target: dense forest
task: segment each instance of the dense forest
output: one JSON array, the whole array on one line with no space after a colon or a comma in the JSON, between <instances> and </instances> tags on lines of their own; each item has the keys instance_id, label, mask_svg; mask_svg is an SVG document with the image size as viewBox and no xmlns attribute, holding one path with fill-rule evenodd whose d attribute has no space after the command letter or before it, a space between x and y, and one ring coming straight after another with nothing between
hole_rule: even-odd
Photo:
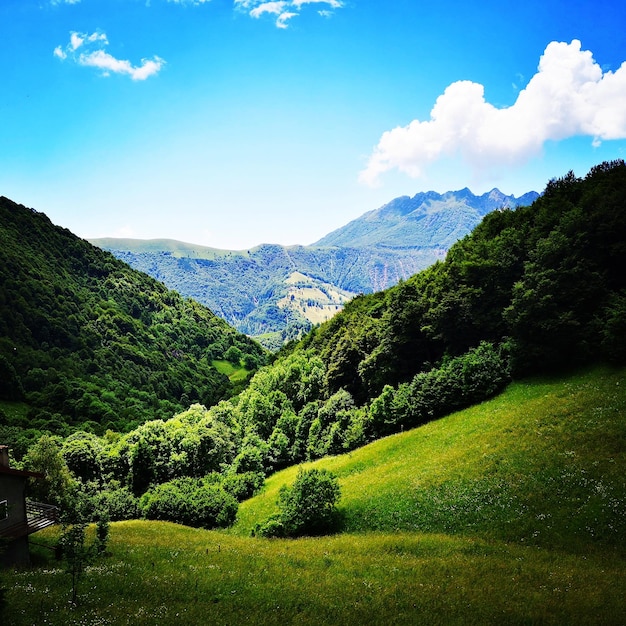
<instances>
[{"instance_id":1,"label":"dense forest","mask_svg":"<svg viewBox=\"0 0 626 626\"><path fill-rule=\"evenodd\" d=\"M328 392L345 389L361 404L379 393L385 385L398 385L447 358L459 356L485 340L508 350L513 375L550 371L599 359L623 360L626 354L623 340L626 327L626 277L622 269L626 251L626 169L623 160L595 166L583 180L572 174L549 182L542 196L530 206L491 212L470 234L452 246L446 258L386 292L356 298L346 306L342 314L310 334L291 350L313 349L324 360Z\"/></svg>"},{"instance_id":2,"label":"dense forest","mask_svg":"<svg viewBox=\"0 0 626 626\"><path fill-rule=\"evenodd\" d=\"M45 215L0 197L0 400L23 401L30 409L13 419L0 412L3 439L12 440L7 427L37 429L68 435L68 426L102 434L108 429L125 432L150 419L170 417L195 402L211 405L237 392L229 378L217 370L213 363L232 355L251 371L264 362L265 354L259 345L237 332L203 306L182 296L61 228L54 226Z\"/></svg>"},{"instance_id":3,"label":"dense forest","mask_svg":"<svg viewBox=\"0 0 626 626\"><path fill-rule=\"evenodd\" d=\"M24 455L23 467L41 470L55 477L56 487L41 496L71 494L91 516L102 510L112 519L139 516L180 521L201 526L229 525L236 515L237 501L252 494L270 472L301 461L352 450L379 437L413 427L495 395L514 377L554 372L595 362L626 362L626 277L622 270L626 256L626 163L618 161L596 166L582 179L572 173L549 182L542 196L529 207L490 212L475 230L452 247L446 258L387 291L355 298L333 319L283 349L272 365L261 368L239 395L217 402L198 396L199 402L169 420L153 419L124 434L111 430L103 436L79 431L64 439L44 436ZM201 341L206 351L214 342L185 330L179 338L186 354L195 354L193 344ZM14 370L28 394L31 371L18 362ZM24 323L22 346L38 345L31 327ZM146 302L140 300L133 320L141 319ZM141 335L127 344L142 350ZM108 275L93 279L99 285L111 280ZM200 366L192 375L202 378ZM202 356L187 364L203 363Z\"/></svg>"}]
</instances>

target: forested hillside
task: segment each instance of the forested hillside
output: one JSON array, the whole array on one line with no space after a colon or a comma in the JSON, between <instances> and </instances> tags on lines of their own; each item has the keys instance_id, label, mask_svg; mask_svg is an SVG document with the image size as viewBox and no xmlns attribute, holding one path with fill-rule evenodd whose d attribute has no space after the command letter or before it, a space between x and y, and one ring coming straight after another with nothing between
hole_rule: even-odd
<instances>
[{"instance_id":1,"label":"forested hillside","mask_svg":"<svg viewBox=\"0 0 626 626\"><path fill-rule=\"evenodd\" d=\"M623 360L626 325L626 276L622 270L626 253L626 168L622 160L597 166L582 180L572 174L549 182L543 195L528 207L489 213L473 232L452 247L444 261L436 264L386 292L360 297L349 303L342 314L308 335L295 350L312 349L321 356L327 369L326 380L329 392L345 389L361 402L379 393L386 384L394 385L411 380L414 375L447 358L460 355L485 340L502 346L510 355L514 375L552 370L601 358Z\"/></svg>"},{"instance_id":2,"label":"forested hillside","mask_svg":"<svg viewBox=\"0 0 626 626\"><path fill-rule=\"evenodd\" d=\"M359 293L367 293L384 289L428 266L445 255L445 248L398 250L383 250L348 248L318 248L299 246L264 245L245 251L225 251L166 240L145 241L117 239L94 239L92 243L110 252L133 267L158 279L171 288L204 304L238 330L256 338L266 345L277 349L289 339L298 338L315 324L325 320L341 309L346 300ZM326 315L319 319L326 306Z\"/></svg>"},{"instance_id":3,"label":"forested hillside","mask_svg":"<svg viewBox=\"0 0 626 626\"><path fill-rule=\"evenodd\" d=\"M472 230L486 214L492 211L531 203L539 194L530 192L518 198L506 195L495 189L479 197L464 189L443 194L432 192L397 198L376 210L367 213L309 246L262 245L245 251L226 251L168 240L95 239L92 243L108 250L132 266L160 280L169 287L206 305L240 331L255 337L268 347L278 348L288 340L299 337L314 325L331 317L351 296L387 289L443 258L451 245Z\"/></svg>"},{"instance_id":4,"label":"forested hillside","mask_svg":"<svg viewBox=\"0 0 626 626\"><path fill-rule=\"evenodd\" d=\"M93 506L108 506L112 518L143 516L208 526L229 524L236 514L236 500L250 496L269 473L296 463L353 450L383 436L423 424L496 395L515 377L541 373L551 374L594 362L626 363L626 277L622 270L626 256L626 165L621 161L598 165L582 180L573 174L549 182L543 195L529 207L493 212L469 235L453 246L445 259L385 292L354 298L338 316L282 350L273 364L260 369L239 396L213 406L197 404L169 421L153 420L122 436L110 433L103 439L79 432L62 442L41 441L25 455L25 467L38 470L42 449L62 457ZM192 512L202 509L204 517Z\"/></svg>"},{"instance_id":5,"label":"forested hillside","mask_svg":"<svg viewBox=\"0 0 626 626\"><path fill-rule=\"evenodd\" d=\"M25 410L12 417L0 411L0 427L28 428L67 433L68 425L102 433L108 429L125 432L150 419L170 417L197 401L211 405L234 394L233 384L212 365L235 347L235 360L254 370L265 358L261 348L204 307L182 296L61 228L54 226L46 216L4 198L0 199L0 400L22 401Z\"/></svg>"},{"instance_id":6,"label":"forested hillside","mask_svg":"<svg viewBox=\"0 0 626 626\"><path fill-rule=\"evenodd\" d=\"M258 373L232 410L235 421L267 443L257 446L268 468L348 450L385 434L412 427L497 393L512 377L556 371L596 361L625 362L626 356L626 277L622 270L626 257L626 165L620 161L595 166L582 180L572 173L548 183L544 194L530 206L490 213L472 233L453 246L444 260L386 291L353 299L338 316L309 333L303 340L286 348L272 367Z\"/></svg>"}]
</instances>

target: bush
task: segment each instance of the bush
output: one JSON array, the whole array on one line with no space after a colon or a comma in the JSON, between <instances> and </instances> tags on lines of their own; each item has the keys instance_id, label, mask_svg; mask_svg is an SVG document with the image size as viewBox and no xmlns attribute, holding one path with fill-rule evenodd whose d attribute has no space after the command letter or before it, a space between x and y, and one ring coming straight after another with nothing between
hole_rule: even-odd
<instances>
[{"instance_id":1,"label":"bush","mask_svg":"<svg viewBox=\"0 0 626 626\"><path fill-rule=\"evenodd\" d=\"M332 529L336 514L336 504L340 497L340 489L337 478L330 472L316 469L306 470L300 469L293 485L289 487L285 485L280 489L278 501L279 514L271 517L263 524L256 527L253 534L266 537L296 537L306 535L318 535L327 533Z\"/></svg>"},{"instance_id":2,"label":"bush","mask_svg":"<svg viewBox=\"0 0 626 626\"><path fill-rule=\"evenodd\" d=\"M109 535L108 520L99 520L96 527L96 536L91 544L86 544L86 531L87 523L79 522L64 526L60 537L58 546L59 554L64 561L66 573L70 574L72 579L72 604L76 605L79 581L89 566L93 564L97 557L105 553Z\"/></svg>"},{"instance_id":3,"label":"bush","mask_svg":"<svg viewBox=\"0 0 626 626\"><path fill-rule=\"evenodd\" d=\"M265 456L262 450L261 450L253 444L246 444L245 441L240 451L233 461L231 468L233 472L242 474L250 472L265 474L264 459Z\"/></svg>"},{"instance_id":4,"label":"bush","mask_svg":"<svg viewBox=\"0 0 626 626\"><path fill-rule=\"evenodd\" d=\"M192 514L189 520L189 525L197 527L209 528L222 527L228 527L234 523L238 509L238 505L237 500L220 486L212 485L206 485L195 490L191 499Z\"/></svg>"},{"instance_id":5,"label":"bush","mask_svg":"<svg viewBox=\"0 0 626 626\"><path fill-rule=\"evenodd\" d=\"M262 472L247 472L240 474L230 474L225 477L222 484L223 489L228 493L230 493L234 498L240 502L251 497L257 493L264 483L265 477Z\"/></svg>"},{"instance_id":6,"label":"bush","mask_svg":"<svg viewBox=\"0 0 626 626\"><path fill-rule=\"evenodd\" d=\"M213 528L230 526L234 521L239 507L236 499L219 485L183 478L160 484L142 496L140 503L140 507L145 518L155 520L170 521L194 527Z\"/></svg>"},{"instance_id":7,"label":"bush","mask_svg":"<svg viewBox=\"0 0 626 626\"><path fill-rule=\"evenodd\" d=\"M99 496L97 500L97 509L105 513L111 521L118 521L136 519L140 517L139 501L127 487L121 487L117 489L103 491Z\"/></svg>"},{"instance_id":8,"label":"bush","mask_svg":"<svg viewBox=\"0 0 626 626\"><path fill-rule=\"evenodd\" d=\"M613 363L618 364L626 363L626 289L612 295L607 305L599 322L603 353L607 356L608 360Z\"/></svg>"}]
</instances>

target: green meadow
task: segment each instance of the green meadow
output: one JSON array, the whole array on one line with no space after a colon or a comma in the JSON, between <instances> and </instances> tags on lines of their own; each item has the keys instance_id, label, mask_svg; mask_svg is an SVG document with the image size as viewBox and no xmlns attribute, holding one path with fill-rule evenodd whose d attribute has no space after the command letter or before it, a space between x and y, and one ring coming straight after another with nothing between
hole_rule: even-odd
<instances>
[{"instance_id":1,"label":"green meadow","mask_svg":"<svg viewBox=\"0 0 626 626\"><path fill-rule=\"evenodd\" d=\"M250 371L241 366L238 366L226 360L213 360L212 365L216 368L218 372L227 376L232 383L241 383L246 381L249 377Z\"/></svg>"},{"instance_id":2,"label":"green meadow","mask_svg":"<svg viewBox=\"0 0 626 626\"><path fill-rule=\"evenodd\" d=\"M43 545L53 546L59 529L50 529L34 535L34 568L6 573L7 607L1 624L463 624L624 624L626 612L626 370L596 369L567 377L516 382L496 398L414 430L382 439L349 454L323 459L308 465L328 469L338 475L342 491L334 536L291 540L251 538L249 531L275 511L279 486L293 482L298 468L293 467L269 477L261 494L241 504L237 523L226 532L207 531L161 522L132 521L112 524L108 553L81 579L77 606L70 605L70 579Z\"/></svg>"}]
</instances>

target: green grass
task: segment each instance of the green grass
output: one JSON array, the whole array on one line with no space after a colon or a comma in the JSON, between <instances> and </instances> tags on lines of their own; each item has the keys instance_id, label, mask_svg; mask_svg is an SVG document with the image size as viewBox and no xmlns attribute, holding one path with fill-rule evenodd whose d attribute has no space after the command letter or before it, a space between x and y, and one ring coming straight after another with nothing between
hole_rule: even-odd
<instances>
[{"instance_id":1,"label":"green grass","mask_svg":"<svg viewBox=\"0 0 626 626\"><path fill-rule=\"evenodd\" d=\"M241 366L237 366L226 360L213 360L212 365L216 368L218 372L227 376L231 382L236 383L245 381L250 373L250 371Z\"/></svg>"},{"instance_id":2,"label":"green grass","mask_svg":"<svg viewBox=\"0 0 626 626\"><path fill-rule=\"evenodd\" d=\"M308 465L332 470L340 479L342 498L339 505L344 532L381 531L385 532L410 531L467 535L569 550L587 551L593 546L612 546L626 555L620 541L626 536L626 475L626 371L597 370L560 380L515 383L499 397L414 430L382 439L349 454L324 459ZM294 480L298 468L290 468L269 478L261 495L241 504L238 521L231 532L246 536L256 524L275 511L279 487Z\"/></svg>"},{"instance_id":3,"label":"green grass","mask_svg":"<svg viewBox=\"0 0 626 626\"><path fill-rule=\"evenodd\" d=\"M559 380L538 380L514 384L500 397L415 430L383 439L351 454L324 459L309 465L328 468L339 476L343 496L340 505L342 532L330 537L289 540L267 540L249 537L250 528L273 512L279 487L294 480L298 468L290 468L269 478L262 494L242 504L238 523L227 532L211 532L158 522L112 523L110 553L81 580L78 607L69 605L70 579L43 549L37 548L38 567L8 574L8 607L1 624L299 624L516 624L622 625L626 608L626 478L626 370L599 369ZM35 541L52 545L59 530L49 529L34 536Z\"/></svg>"},{"instance_id":4,"label":"green grass","mask_svg":"<svg viewBox=\"0 0 626 626\"><path fill-rule=\"evenodd\" d=\"M249 539L158 522L129 522L112 524L110 555L88 571L80 583L77 607L69 605L70 577L55 563L12 574L5 623L15 626L30 624L252 624L586 624L619 624L624 606L625 585L623 562L602 560L601 556L582 556L473 538L414 533L345 535L293 541ZM43 531L39 540L53 542L54 532Z\"/></svg>"}]
</instances>

